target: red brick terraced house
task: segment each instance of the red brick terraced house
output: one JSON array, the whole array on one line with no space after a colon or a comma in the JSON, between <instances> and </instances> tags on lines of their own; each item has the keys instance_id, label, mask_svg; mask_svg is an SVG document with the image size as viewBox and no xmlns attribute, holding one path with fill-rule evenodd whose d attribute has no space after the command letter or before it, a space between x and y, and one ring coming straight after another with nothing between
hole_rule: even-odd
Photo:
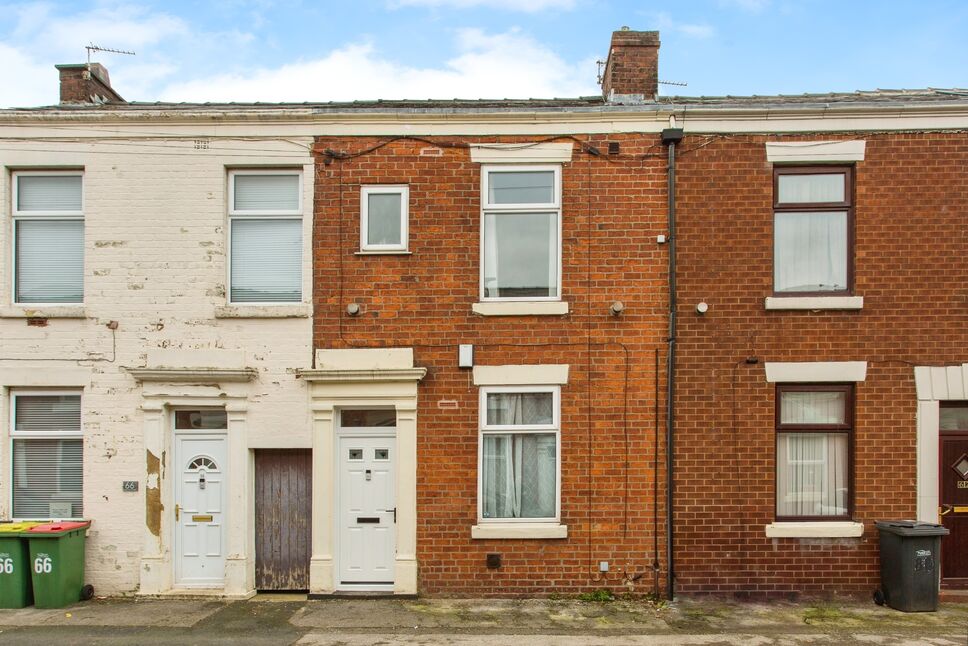
<instances>
[{"instance_id":1,"label":"red brick terraced house","mask_svg":"<svg viewBox=\"0 0 968 646\"><path fill-rule=\"evenodd\" d=\"M61 105L0 111L3 255L0 306L0 513L8 518L89 517L87 578L103 593L251 595L257 590L303 589L317 596L343 593L516 596L593 591L773 595L871 591L878 582L876 519L918 517L950 526L940 565L946 586L967 578L968 513L968 354L965 327L968 92L957 90L882 91L790 97L671 97L658 95L658 33L623 30L613 33L601 96L570 99L262 104L140 104L122 100L101 65L63 66ZM49 244L59 261L44 271Z\"/></svg>"}]
</instances>

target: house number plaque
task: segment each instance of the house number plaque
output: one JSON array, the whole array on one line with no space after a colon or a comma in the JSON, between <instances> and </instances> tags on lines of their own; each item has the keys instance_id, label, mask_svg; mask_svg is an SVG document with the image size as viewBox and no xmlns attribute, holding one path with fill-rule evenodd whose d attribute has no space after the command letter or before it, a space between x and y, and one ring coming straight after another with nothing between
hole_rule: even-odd
<instances>
[{"instance_id":1,"label":"house number plaque","mask_svg":"<svg viewBox=\"0 0 968 646\"><path fill-rule=\"evenodd\" d=\"M968 480L961 480L957 482L957 488L960 489L968 489Z\"/></svg>"}]
</instances>

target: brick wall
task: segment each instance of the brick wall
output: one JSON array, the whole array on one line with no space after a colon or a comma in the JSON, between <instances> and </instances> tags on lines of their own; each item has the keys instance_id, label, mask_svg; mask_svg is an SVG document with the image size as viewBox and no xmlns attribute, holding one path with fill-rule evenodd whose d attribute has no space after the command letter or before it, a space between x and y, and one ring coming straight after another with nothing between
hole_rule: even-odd
<instances>
[{"instance_id":1,"label":"brick wall","mask_svg":"<svg viewBox=\"0 0 968 646\"><path fill-rule=\"evenodd\" d=\"M686 137L681 146L678 195L680 332L677 383L676 561L678 589L688 592L726 592L752 595L836 591L869 593L879 581L875 520L915 517L916 404L912 366L965 362L968 345L968 262L964 259L968 243L968 192L964 172L968 159L968 139L964 133L823 135L812 139L866 139L866 159L856 164L855 293L864 297L864 310L851 312L764 311L764 298L772 292L772 173L762 136ZM762 362L868 360L867 380L856 385L856 428L854 444L854 519L866 525L861 539L767 539L763 527L774 520L774 386L766 382ZM705 300L711 308L702 318L695 313L696 303ZM750 355L760 359L756 366L743 362ZM812 137L770 137L785 141Z\"/></svg>"},{"instance_id":2,"label":"brick wall","mask_svg":"<svg viewBox=\"0 0 968 646\"><path fill-rule=\"evenodd\" d=\"M6 288L0 291L0 504L0 518L11 517L7 390L44 378L54 385L63 372L88 367L91 379L81 392L84 445L84 514L94 520L87 544L86 579L101 595L136 592L145 533L146 462L142 388L124 368L144 365L151 350L241 350L260 375L250 384L235 384L236 392L248 397L247 429L249 446L311 446L306 386L292 375L292 369L311 366L310 319L218 319L214 311L226 301L226 166L288 163L297 168L309 158L293 143L262 141L213 142L209 150L195 150L192 140L152 141L145 143L60 143L49 153L35 142L10 145L0 158L0 165L22 169L68 165L84 169L85 223L85 319L50 319L47 327L31 327L10 303L10 201L11 173L0 176L0 275ZM142 482L137 493L122 492L123 479ZM105 325L111 319L119 322L115 340ZM170 456L159 456L171 476ZM307 204L305 233L308 237L310 216ZM306 202L311 201L311 183L307 181ZM217 393L218 389L201 387L203 394Z\"/></svg>"},{"instance_id":3,"label":"brick wall","mask_svg":"<svg viewBox=\"0 0 968 646\"><path fill-rule=\"evenodd\" d=\"M573 159L563 167L563 298L571 307L567 316L484 317L471 313L472 304L479 300L480 166L471 162L465 139L451 138L432 141L398 140L362 156L325 163L325 149L352 154L388 141L380 138L319 138L316 143L318 157L316 194L314 339L316 348L414 346L416 364L429 369L418 389L418 554L422 594L515 595L581 591L603 587L651 592L656 532L654 513L658 513L659 544L664 536L662 509L655 506L655 356L662 346L666 321L666 253L654 238L665 231L665 171L658 137L630 136L610 138L621 145L621 155L594 157L575 147ZM563 540L474 540L470 529L477 521L478 393L468 370L457 369L457 344L474 343L476 365L566 363L571 366L569 383L562 387L562 520L570 534ZM410 190L410 256L359 256L360 184L409 184ZM501 552L505 564L498 570L485 569L485 553ZM624 301L627 311L618 319L608 313L614 300ZM362 305L359 317L346 316L345 306L354 302ZM605 152L605 137L580 137ZM611 562L607 578L597 574L599 560Z\"/></svg>"}]
</instances>

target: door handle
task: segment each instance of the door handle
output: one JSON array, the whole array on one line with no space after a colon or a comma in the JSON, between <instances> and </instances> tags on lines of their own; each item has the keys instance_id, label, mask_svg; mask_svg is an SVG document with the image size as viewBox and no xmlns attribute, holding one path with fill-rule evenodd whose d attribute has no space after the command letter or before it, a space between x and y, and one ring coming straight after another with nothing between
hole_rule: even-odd
<instances>
[{"instance_id":1,"label":"door handle","mask_svg":"<svg viewBox=\"0 0 968 646\"><path fill-rule=\"evenodd\" d=\"M394 508L393 509L385 510L388 512L392 512L393 516L393 522L396 523L397 521L397 510L398 509Z\"/></svg>"},{"instance_id":2,"label":"door handle","mask_svg":"<svg viewBox=\"0 0 968 646\"><path fill-rule=\"evenodd\" d=\"M175 506L175 517L176 523L180 518L180 507L177 503Z\"/></svg>"},{"instance_id":3,"label":"door handle","mask_svg":"<svg viewBox=\"0 0 968 646\"><path fill-rule=\"evenodd\" d=\"M949 504L943 504L939 510L939 516L944 516L955 511L954 505Z\"/></svg>"}]
</instances>

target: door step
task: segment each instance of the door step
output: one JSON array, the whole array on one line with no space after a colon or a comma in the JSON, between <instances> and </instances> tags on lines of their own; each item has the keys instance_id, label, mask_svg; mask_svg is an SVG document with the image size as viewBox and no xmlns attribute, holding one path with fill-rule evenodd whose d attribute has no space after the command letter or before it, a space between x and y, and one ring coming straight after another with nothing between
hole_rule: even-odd
<instances>
[{"instance_id":1,"label":"door step","mask_svg":"<svg viewBox=\"0 0 968 646\"><path fill-rule=\"evenodd\" d=\"M945 603L968 603L968 589L941 589L939 593L939 601Z\"/></svg>"}]
</instances>

